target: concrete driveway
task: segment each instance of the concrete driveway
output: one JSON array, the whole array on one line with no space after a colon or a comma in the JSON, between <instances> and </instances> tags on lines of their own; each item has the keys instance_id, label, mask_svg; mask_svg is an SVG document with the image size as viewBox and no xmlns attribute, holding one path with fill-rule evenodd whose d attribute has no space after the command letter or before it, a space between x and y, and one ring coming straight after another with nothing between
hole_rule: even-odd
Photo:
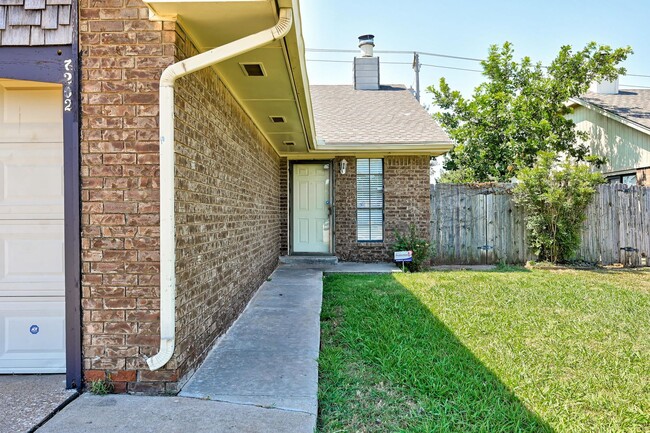
<instances>
[{"instance_id":1,"label":"concrete driveway","mask_svg":"<svg viewBox=\"0 0 650 433\"><path fill-rule=\"evenodd\" d=\"M51 374L47 375L0 375L0 433L27 433L35 428L61 406L77 395L76 390L65 390L65 374Z\"/></svg>"}]
</instances>

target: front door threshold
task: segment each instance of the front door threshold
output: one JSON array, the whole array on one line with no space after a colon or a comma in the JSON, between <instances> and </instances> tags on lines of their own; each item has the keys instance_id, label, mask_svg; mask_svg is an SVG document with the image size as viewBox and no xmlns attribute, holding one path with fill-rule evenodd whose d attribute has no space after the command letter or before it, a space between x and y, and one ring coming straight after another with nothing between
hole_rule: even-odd
<instances>
[{"instance_id":1,"label":"front door threshold","mask_svg":"<svg viewBox=\"0 0 650 433\"><path fill-rule=\"evenodd\" d=\"M284 264L304 264L331 265L335 265L338 263L338 259L336 256L328 255L317 255L302 254L302 255L280 256L280 262Z\"/></svg>"}]
</instances>

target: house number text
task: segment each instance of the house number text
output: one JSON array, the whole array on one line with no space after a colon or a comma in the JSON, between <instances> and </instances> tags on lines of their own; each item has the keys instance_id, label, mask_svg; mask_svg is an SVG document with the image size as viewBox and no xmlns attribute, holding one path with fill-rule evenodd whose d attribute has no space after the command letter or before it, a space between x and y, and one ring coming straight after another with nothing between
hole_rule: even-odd
<instances>
[{"instance_id":1,"label":"house number text","mask_svg":"<svg viewBox=\"0 0 650 433\"><path fill-rule=\"evenodd\" d=\"M65 69L63 86L64 106L64 111L72 111L72 96L73 72L72 60L67 58L64 62L64 69Z\"/></svg>"}]
</instances>

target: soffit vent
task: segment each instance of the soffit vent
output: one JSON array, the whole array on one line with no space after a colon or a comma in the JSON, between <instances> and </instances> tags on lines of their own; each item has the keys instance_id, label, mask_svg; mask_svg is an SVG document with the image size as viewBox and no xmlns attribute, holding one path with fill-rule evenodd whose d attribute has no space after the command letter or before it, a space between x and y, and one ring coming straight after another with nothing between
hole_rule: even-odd
<instances>
[{"instance_id":1,"label":"soffit vent","mask_svg":"<svg viewBox=\"0 0 650 433\"><path fill-rule=\"evenodd\" d=\"M271 122L276 123L286 123L286 118L282 116L269 116Z\"/></svg>"},{"instance_id":2,"label":"soffit vent","mask_svg":"<svg viewBox=\"0 0 650 433\"><path fill-rule=\"evenodd\" d=\"M239 63L245 75L251 77L261 77L267 75L263 66L262 63Z\"/></svg>"}]
</instances>

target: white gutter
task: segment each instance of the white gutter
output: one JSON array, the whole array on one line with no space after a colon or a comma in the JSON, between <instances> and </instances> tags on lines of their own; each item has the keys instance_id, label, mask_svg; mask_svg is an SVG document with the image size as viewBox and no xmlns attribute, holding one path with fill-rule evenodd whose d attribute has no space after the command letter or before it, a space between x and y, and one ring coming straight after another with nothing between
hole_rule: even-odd
<instances>
[{"instance_id":1,"label":"white gutter","mask_svg":"<svg viewBox=\"0 0 650 433\"><path fill-rule=\"evenodd\" d=\"M160 79L159 115L160 119L160 348L157 354L146 360L150 370L156 370L164 366L173 356L175 345L175 301L176 293L175 256L174 169L174 84L176 79L260 47L286 36L292 25L292 10L288 8L281 8L277 24L273 27L226 44L171 65L164 70Z\"/></svg>"}]
</instances>

